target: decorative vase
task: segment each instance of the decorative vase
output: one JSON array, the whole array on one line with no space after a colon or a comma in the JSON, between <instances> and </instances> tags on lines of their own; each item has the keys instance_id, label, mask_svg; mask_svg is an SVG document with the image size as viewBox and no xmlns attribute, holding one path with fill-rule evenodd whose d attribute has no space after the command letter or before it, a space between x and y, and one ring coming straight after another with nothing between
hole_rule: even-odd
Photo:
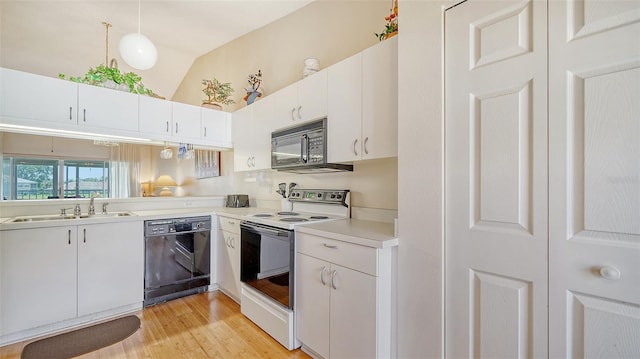
<instances>
[{"instance_id":1,"label":"decorative vase","mask_svg":"<svg viewBox=\"0 0 640 359\"><path fill-rule=\"evenodd\" d=\"M202 106L203 107L212 109L217 110L222 110L222 106L220 104L214 103L203 103Z\"/></svg>"},{"instance_id":2,"label":"decorative vase","mask_svg":"<svg viewBox=\"0 0 640 359\"><path fill-rule=\"evenodd\" d=\"M246 99L247 105L249 105L251 104L261 96L262 94L261 92L255 91L256 92L251 92L247 93Z\"/></svg>"}]
</instances>

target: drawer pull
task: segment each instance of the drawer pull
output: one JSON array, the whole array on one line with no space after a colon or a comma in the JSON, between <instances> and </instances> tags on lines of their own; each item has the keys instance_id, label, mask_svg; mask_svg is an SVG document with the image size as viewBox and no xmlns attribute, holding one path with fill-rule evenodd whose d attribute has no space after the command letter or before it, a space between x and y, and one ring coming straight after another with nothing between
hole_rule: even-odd
<instances>
[{"instance_id":1,"label":"drawer pull","mask_svg":"<svg viewBox=\"0 0 640 359\"><path fill-rule=\"evenodd\" d=\"M326 283L324 279L324 274L326 271L326 266L323 266L322 270L320 274L320 278L323 285L326 285Z\"/></svg>"},{"instance_id":2,"label":"drawer pull","mask_svg":"<svg viewBox=\"0 0 640 359\"><path fill-rule=\"evenodd\" d=\"M335 284L335 276L337 272L335 269L332 273L331 278L331 285L334 290L337 290L337 288Z\"/></svg>"},{"instance_id":3,"label":"drawer pull","mask_svg":"<svg viewBox=\"0 0 640 359\"><path fill-rule=\"evenodd\" d=\"M323 243L323 246L327 248L333 249L337 249L338 247L335 245L329 245L325 243Z\"/></svg>"}]
</instances>

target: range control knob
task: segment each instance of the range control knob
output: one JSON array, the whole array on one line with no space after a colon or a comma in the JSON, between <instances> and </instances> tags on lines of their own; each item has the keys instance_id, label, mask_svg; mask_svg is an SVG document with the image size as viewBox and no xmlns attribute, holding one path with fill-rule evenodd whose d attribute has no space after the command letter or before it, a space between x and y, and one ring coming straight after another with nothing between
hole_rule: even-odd
<instances>
[{"instance_id":1,"label":"range control knob","mask_svg":"<svg viewBox=\"0 0 640 359\"><path fill-rule=\"evenodd\" d=\"M331 194L330 198L332 199L336 198L336 195L335 194Z\"/></svg>"},{"instance_id":2,"label":"range control knob","mask_svg":"<svg viewBox=\"0 0 640 359\"><path fill-rule=\"evenodd\" d=\"M342 199L342 195L340 194L338 194L337 197L337 199Z\"/></svg>"}]
</instances>

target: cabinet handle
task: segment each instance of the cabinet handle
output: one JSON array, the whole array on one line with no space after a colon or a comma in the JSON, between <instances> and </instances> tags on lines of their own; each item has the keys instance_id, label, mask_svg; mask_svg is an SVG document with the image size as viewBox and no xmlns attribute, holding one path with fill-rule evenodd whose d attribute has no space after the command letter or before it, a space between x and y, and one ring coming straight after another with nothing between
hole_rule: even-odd
<instances>
[{"instance_id":1,"label":"cabinet handle","mask_svg":"<svg viewBox=\"0 0 640 359\"><path fill-rule=\"evenodd\" d=\"M166 131L164 132L169 133L169 123L170 122L166 121Z\"/></svg>"},{"instance_id":2,"label":"cabinet handle","mask_svg":"<svg viewBox=\"0 0 640 359\"><path fill-rule=\"evenodd\" d=\"M364 141L363 148L364 146L364 152L365 154L369 154L367 147L368 139L370 138L366 137Z\"/></svg>"},{"instance_id":3,"label":"cabinet handle","mask_svg":"<svg viewBox=\"0 0 640 359\"><path fill-rule=\"evenodd\" d=\"M358 140L359 139L355 139L353 143L353 151L356 156L358 156L359 155L357 151L356 147Z\"/></svg>"},{"instance_id":4,"label":"cabinet handle","mask_svg":"<svg viewBox=\"0 0 640 359\"><path fill-rule=\"evenodd\" d=\"M247 167L251 167L251 157L248 157L247 160Z\"/></svg>"},{"instance_id":5,"label":"cabinet handle","mask_svg":"<svg viewBox=\"0 0 640 359\"><path fill-rule=\"evenodd\" d=\"M320 278L323 285L326 285L326 283L324 279L324 274L326 271L326 266L324 266L323 265L322 270L320 274Z\"/></svg>"},{"instance_id":6,"label":"cabinet handle","mask_svg":"<svg viewBox=\"0 0 640 359\"><path fill-rule=\"evenodd\" d=\"M334 290L337 290L337 288L335 284L335 276L337 273L337 272L335 269L332 273L331 278L331 285Z\"/></svg>"},{"instance_id":7,"label":"cabinet handle","mask_svg":"<svg viewBox=\"0 0 640 359\"><path fill-rule=\"evenodd\" d=\"M233 237L230 238L231 248L234 248L235 250L235 238Z\"/></svg>"},{"instance_id":8,"label":"cabinet handle","mask_svg":"<svg viewBox=\"0 0 640 359\"><path fill-rule=\"evenodd\" d=\"M74 119L72 117L72 108L70 105L69 116L69 120L70 120Z\"/></svg>"},{"instance_id":9,"label":"cabinet handle","mask_svg":"<svg viewBox=\"0 0 640 359\"><path fill-rule=\"evenodd\" d=\"M323 243L323 246L327 248L333 249L337 249L338 247L335 245L329 245L325 243Z\"/></svg>"},{"instance_id":10,"label":"cabinet handle","mask_svg":"<svg viewBox=\"0 0 640 359\"><path fill-rule=\"evenodd\" d=\"M69 228L68 233L68 243L70 246L71 242L71 231Z\"/></svg>"},{"instance_id":11,"label":"cabinet handle","mask_svg":"<svg viewBox=\"0 0 640 359\"><path fill-rule=\"evenodd\" d=\"M252 156L252 167L255 167L255 156Z\"/></svg>"},{"instance_id":12,"label":"cabinet handle","mask_svg":"<svg viewBox=\"0 0 640 359\"><path fill-rule=\"evenodd\" d=\"M83 242L86 243L86 229L87 228L83 229Z\"/></svg>"},{"instance_id":13,"label":"cabinet handle","mask_svg":"<svg viewBox=\"0 0 640 359\"><path fill-rule=\"evenodd\" d=\"M295 109L295 107L291 109L291 115L290 113L291 117L290 115L292 121L295 121L294 115Z\"/></svg>"},{"instance_id":14,"label":"cabinet handle","mask_svg":"<svg viewBox=\"0 0 640 359\"><path fill-rule=\"evenodd\" d=\"M83 109L83 121L86 122L86 109Z\"/></svg>"},{"instance_id":15,"label":"cabinet handle","mask_svg":"<svg viewBox=\"0 0 640 359\"><path fill-rule=\"evenodd\" d=\"M179 126L178 128L178 123L176 123L175 126L175 132L177 135L179 131L178 130Z\"/></svg>"},{"instance_id":16,"label":"cabinet handle","mask_svg":"<svg viewBox=\"0 0 640 359\"><path fill-rule=\"evenodd\" d=\"M205 125L204 130L204 137L208 136L207 135L207 129Z\"/></svg>"},{"instance_id":17,"label":"cabinet handle","mask_svg":"<svg viewBox=\"0 0 640 359\"><path fill-rule=\"evenodd\" d=\"M301 113L300 115L301 107L302 106L298 106L297 111L299 121L300 120L302 120Z\"/></svg>"},{"instance_id":18,"label":"cabinet handle","mask_svg":"<svg viewBox=\"0 0 640 359\"><path fill-rule=\"evenodd\" d=\"M605 266L606 267L602 267L599 271L601 277L608 280L615 280L613 281L620 279L621 275L621 272L617 269L618 268Z\"/></svg>"},{"instance_id":19,"label":"cabinet handle","mask_svg":"<svg viewBox=\"0 0 640 359\"><path fill-rule=\"evenodd\" d=\"M231 225L235 225L235 222L233 221L229 221L227 222Z\"/></svg>"}]
</instances>

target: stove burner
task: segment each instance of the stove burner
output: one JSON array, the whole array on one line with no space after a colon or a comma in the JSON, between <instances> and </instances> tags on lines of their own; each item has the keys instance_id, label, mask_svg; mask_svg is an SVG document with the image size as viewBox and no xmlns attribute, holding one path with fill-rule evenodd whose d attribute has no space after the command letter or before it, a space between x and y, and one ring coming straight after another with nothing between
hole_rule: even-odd
<instances>
[{"instance_id":1,"label":"stove burner","mask_svg":"<svg viewBox=\"0 0 640 359\"><path fill-rule=\"evenodd\" d=\"M298 213L294 212L289 212L283 211L285 212L277 212L278 215L289 216L295 216L299 215Z\"/></svg>"},{"instance_id":2,"label":"stove burner","mask_svg":"<svg viewBox=\"0 0 640 359\"><path fill-rule=\"evenodd\" d=\"M326 216L321 216L318 215L314 216L310 216L309 218L314 220L327 219L330 217Z\"/></svg>"},{"instance_id":3,"label":"stove burner","mask_svg":"<svg viewBox=\"0 0 640 359\"><path fill-rule=\"evenodd\" d=\"M281 218L280 221L287 222L300 222L309 221L305 218L297 217L284 217L286 218Z\"/></svg>"},{"instance_id":4,"label":"stove burner","mask_svg":"<svg viewBox=\"0 0 640 359\"><path fill-rule=\"evenodd\" d=\"M266 213L263 213L259 214L255 214L254 217L264 218L273 217L273 215L271 214Z\"/></svg>"}]
</instances>

